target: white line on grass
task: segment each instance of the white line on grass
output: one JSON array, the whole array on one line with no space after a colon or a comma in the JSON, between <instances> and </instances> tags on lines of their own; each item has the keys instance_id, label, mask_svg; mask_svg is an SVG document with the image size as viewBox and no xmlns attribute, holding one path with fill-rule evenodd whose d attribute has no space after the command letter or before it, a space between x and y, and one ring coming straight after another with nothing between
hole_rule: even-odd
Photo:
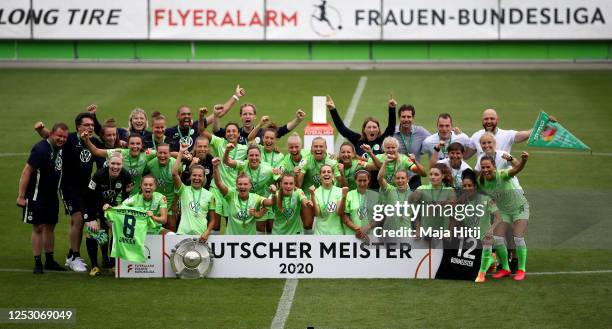
<instances>
[{"instance_id":1,"label":"white line on grass","mask_svg":"<svg viewBox=\"0 0 612 329\"><path fill-rule=\"evenodd\" d=\"M284 289L277 308L276 313L273 319L271 326L272 329L280 329L284 328L285 324L290 312L295 293L298 283L298 279L287 279L285 283Z\"/></svg>"},{"instance_id":2,"label":"white line on grass","mask_svg":"<svg viewBox=\"0 0 612 329\"><path fill-rule=\"evenodd\" d=\"M527 275L559 275L580 274L597 274L612 273L612 270L594 270L590 271L570 271L550 272L533 272L531 273L527 272Z\"/></svg>"},{"instance_id":3,"label":"white line on grass","mask_svg":"<svg viewBox=\"0 0 612 329\"><path fill-rule=\"evenodd\" d=\"M20 269L4 268L0 268L0 272L27 272L32 273L32 269ZM76 272L68 270L66 271L45 271L47 270L43 271L46 273L50 273L69 274L82 274L86 272Z\"/></svg>"},{"instance_id":4,"label":"white line on grass","mask_svg":"<svg viewBox=\"0 0 612 329\"><path fill-rule=\"evenodd\" d=\"M365 88L367 80L367 76L361 76L348 108L347 113L343 120L346 127L350 127L352 120L354 116L362 94ZM338 150L344 139L343 137L338 134L334 147L334 152Z\"/></svg>"},{"instance_id":5,"label":"white line on grass","mask_svg":"<svg viewBox=\"0 0 612 329\"><path fill-rule=\"evenodd\" d=\"M29 154L30 153L0 153L0 157L8 157L21 156L25 156Z\"/></svg>"}]
</instances>

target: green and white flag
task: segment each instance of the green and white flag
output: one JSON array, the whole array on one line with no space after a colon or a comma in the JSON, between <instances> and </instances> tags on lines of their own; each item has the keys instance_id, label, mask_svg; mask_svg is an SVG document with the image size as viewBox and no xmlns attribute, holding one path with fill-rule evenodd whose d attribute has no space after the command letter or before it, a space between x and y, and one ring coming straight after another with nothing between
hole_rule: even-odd
<instances>
[{"instance_id":1,"label":"green and white flag","mask_svg":"<svg viewBox=\"0 0 612 329\"><path fill-rule=\"evenodd\" d=\"M590 150L590 148L560 124L549 119L549 115L542 111L539 115L535 123L528 141L528 146L555 148L562 148L577 149Z\"/></svg>"}]
</instances>

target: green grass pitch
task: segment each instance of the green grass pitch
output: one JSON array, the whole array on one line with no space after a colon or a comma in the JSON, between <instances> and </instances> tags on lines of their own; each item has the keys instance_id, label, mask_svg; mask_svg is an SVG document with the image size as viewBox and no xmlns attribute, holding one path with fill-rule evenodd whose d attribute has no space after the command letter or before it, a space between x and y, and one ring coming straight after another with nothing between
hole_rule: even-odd
<instances>
[{"instance_id":1,"label":"green grass pitch","mask_svg":"<svg viewBox=\"0 0 612 329\"><path fill-rule=\"evenodd\" d=\"M31 126L39 119L49 124L63 120L74 130L74 115L92 103L98 104L98 118L114 117L124 127L130 109L141 106L149 113L157 109L170 118L168 125L174 125L174 110L183 103L194 109L226 101L238 82L247 89L247 96L242 100L257 104L258 117L269 114L274 121L283 123L291 119L298 107L310 112L312 95L332 95L341 114L345 113L361 75L368 79L351 127L357 130L366 116L374 115L386 126L386 100L392 91L400 103L413 103L416 108L416 123L434 131L436 115L444 111L454 115L454 123L469 134L480 128L480 116L484 108L491 107L498 109L501 128L529 129L541 109L556 116L563 125L589 145L595 153L561 154L515 145L513 154L526 149L533 154L520 178L531 205L531 218L527 241L529 248L527 281L516 283L511 280L492 281L476 286L473 282L430 280L300 280L286 327L291 328L370 328L374 327L489 328L542 328L611 327L612 313L606 310L612 301L612 273L537 275L528 276L532 272L612 270L612 178L612 71L190 71L1 69L0 75L0 180L4 188L0 190L0 216L3 226L0 248L0 308L31 307L61 307L77 309L77 323L71 327L94 328L141 327L154 328L261 328L270 326L286 280L253 279L184 281L180 280L117 280L110 276L93 278L79 274L48 273L34 278L31 272L30 226L20 223L21 210L15 206L18 180L29 150L38 139ZM56 230L56 258L61 261L67 249L68 218L62 215ZM224 121L239 120L236 107ZM40 324L22 325L13 328L40 328Z\"/></svg>"}]
</instances>

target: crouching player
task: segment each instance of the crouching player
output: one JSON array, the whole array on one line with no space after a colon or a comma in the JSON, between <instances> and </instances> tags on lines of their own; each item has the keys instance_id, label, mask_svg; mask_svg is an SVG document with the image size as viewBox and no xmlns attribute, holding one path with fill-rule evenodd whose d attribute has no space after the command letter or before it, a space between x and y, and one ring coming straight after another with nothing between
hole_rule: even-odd
<instances>
[{"instance_id":1,"label":"crouching player","mask_svg":"<svg viewBox=\"0 0 612 329\"><path fill-rule=\"evenodd\" d=\"M88 201L89 212L94 216L89 217L93 223L92 228L88 227L88 231L89 235L86 239L86 246L88 254L92 264L89 274L95 276L102 274L98 262L98 245L100 245L103 261L103 268L112 268L114 265L108 256L108 234L109 226L104 216L104 210L118 205L121 201L126 199L133 187L132 177L127 170L123 168L123 157L118 151L109 156L108 167L103 167L96 172L89 183L89 189L90 197L86 198Z\"/></svg>"},{"instance_id":2,"label":"crouching player","mask_svg":"<svg viewBox=\"0 0 612 329\"><path fill-rule=\"evenodd\" d=\"M529 216L529 205L522 191L517 189L512 182L512 178L522 171L528 159L528 153L523 151L519 164L507 170L496 170L495 159L488 156L483 156L480 160L481 172L478 180L478 184L483 191L495 200L503 220L502 224L498 225L494 233L495 247L497 255L502 265L502 269L495 274L493 278L502 278L511 274L508 261L508 252L504 236L509 225L512 225L512 230L516 247L518 259L518 269L513 279L517 281L524 280L525 276L527 250L524 235L528 224Z\"/></svg>"},{"instance_id":3,"label":"crouching player","mask_svg":"<svg viewBox=\"0 0 612 329\"><path fill-rule=\"evenodd\" d=\"M192 165L190 169L190 178L191 186L187 186L181 182L180 168L182 161L183 155L188 149L188 144L181 144L177 159L172 168L172 172L175 190L180 202L181 216L177 234L200 235L199 242L206 242L217 222L218 218L214 210L216 209L216 201L212 193L204 188L206 182L205 169L200 165Z\"/></svg>"},{"instance_id":4,"label":"crouching player","mask_svg":"<svg viewBox=\"0 0 612 329\"><path fill-rule=\"evenodd\" d=\"M482 207L482 212L478 213L471 217L462 220L463 226L470 228L480 228L480 237L482 244L482 254L480 268L475 282L481 283L485 281L485 276L488 269L494 261L492 254L493 238L493 233L496 227L501 221L500 214L494 201L488 196L477 192L476 187L476 175L472 170L468 169L462 173L462 192L459 198L459 202L466 205L471 205L476 210L478 206ZM493 224L491 224L491 217L494 216Z\"/></svg>"},{"instance_id":5,"label":"crouching player","mask_svg":"<svg viewBox=\"0 0 612 329\"><path fill-rule=\"evenodd\" d=\"M147 175L142 178L141 185L141 192L123 201L122 205L139 209L147 213L156 224L156 225L148 230L148 234L166 234L172 232L162 227L167 222L168 204L166 197L162 194L156 191L156 182L154 176Z\"/></svg>"}]
</instances>

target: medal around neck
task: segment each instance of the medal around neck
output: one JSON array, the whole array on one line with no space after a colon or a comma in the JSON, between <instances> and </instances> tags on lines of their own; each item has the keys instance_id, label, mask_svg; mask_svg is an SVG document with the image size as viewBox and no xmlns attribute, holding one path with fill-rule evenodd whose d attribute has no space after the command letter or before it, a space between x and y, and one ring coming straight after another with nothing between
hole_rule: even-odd
<instances>
[{"instance_id":1,"label":"medal around neck","mask_svg":"<svg viewBox=\"0 0 612 329\"><path fill-rule=\"evenodd\" d=\"M207 244L200 243L196 238L187 238L178 243L172 250L170 261L172 269L180 279L196 279L206 277L212 268L213 262L212 252Z\"/></svg>"}]
</instances>

